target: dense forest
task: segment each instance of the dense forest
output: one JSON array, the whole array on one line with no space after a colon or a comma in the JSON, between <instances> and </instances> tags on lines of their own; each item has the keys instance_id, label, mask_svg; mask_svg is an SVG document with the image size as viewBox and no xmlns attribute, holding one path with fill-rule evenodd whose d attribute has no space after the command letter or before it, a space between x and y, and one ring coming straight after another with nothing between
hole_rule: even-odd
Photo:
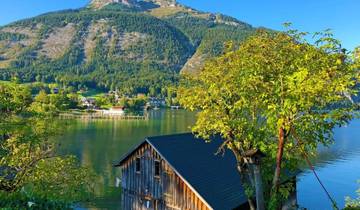
<instances>
[{"instance_id":1,"label":"dense forest","mask_svg":"<svg viewBox=\"0 0 360 210\"><path fill-rule=\"evenodd\" d=\"M148 93L153 89L159 95L162 87L170 86L177 83L180 72L192 71L203 64L203 60L221 54L224 50L224 42L231 40L238 42L242 41L256 30L252 26L226 16L199 12L180 5L175 8L158 8L153 5L145 4L140 7L132 7L121 4L110 4L98 10L89 7L76 10L68 10L44 14L36 17L16 22L0 28L0 80L9 80L15 76L22 82L54 82L79 89L83 87L107 90L120 90L125 94ZM152 15L152 10L156 10L156 15ZM167 15L157 15L164 11Z\"/></svg>"}]
</instances>

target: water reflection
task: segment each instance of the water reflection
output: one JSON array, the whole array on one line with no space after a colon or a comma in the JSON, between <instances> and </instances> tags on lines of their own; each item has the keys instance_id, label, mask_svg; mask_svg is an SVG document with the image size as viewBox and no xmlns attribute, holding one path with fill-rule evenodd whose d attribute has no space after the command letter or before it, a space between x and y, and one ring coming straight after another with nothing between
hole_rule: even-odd
<instances>
[{"instance_id":1,"label":"water reflection","mask_svg":"<svg viewBox=\"0 0 360 210\"><path fill-rule=\"evenodd\" d=\"M65 154L75 154L80 160L82 165L90 167L94 169L96 173L100 175L98 182L96 184L96 193L98 197L93 205L100 209L119 209L120 203L120 188L114 188L116 177L120 176L120 171L113 167L113 164L129 151L133 147L139 143L147 136L152 136L178 133L189 132L189 127L195 122L195 114L181 110L158 110L149 113L150 120L77 120L72 123L65 135L58 139L61 143L60 153Z\"/></svg>"},{"instance_id":2,"label":"water reflection","mask_svg":"<svg viewBox=\"0 0 360 210\"><path fill-rule=\"evenodd\" d=\"M195 114L180 110L159 110L150 113L150 119L145 121L89 120L78 120L73 123L64 136L58 139L62 145L59 151L64 154L74 154L80 159L82 164L93 168L100 176L97 184L96 191L98 198L94 201L94 205L99 209L119 209L120 203L120 188L114 188L116 178L120 175L118 170L112 167L115 161L119 159L147 136L170 134L188 132L190 127L195 121ZM336 140L335 145L329 148L320 148L320 153L315 163L316 169L320 177L341 208L344 206L344 197L348 195L355 196L355 192L357 188L356 180L360 179L360 120L355 120L347 127L340 128L335 131L335 136ZM314 210L332 209L331 205L325 194L320 187L312 173L306 171L298 178L298 197L300 205L309 209Z\"/></svg>"},{"instance_id":3,"label":"water reflection","mask_svg":"<svg viewBox=\"0 0 360 210\"><path fill-rule=\"evenodd\" d=\"M319 148L320 153L318 158L315 163L318 174L324 183L326 187L335 200L339 207L343 208L345 204L344 202L345 196L355 196L355 192L358 186L356 181L360 179L360 120L354 120L349 126L336 129L335 136L336 141L334 145L329 148ZM300 205L311 210L333 209L330 202L320 187L313 174L308 171L299 177L298 188L298 197Z\"/></svg>"}]
</instances>

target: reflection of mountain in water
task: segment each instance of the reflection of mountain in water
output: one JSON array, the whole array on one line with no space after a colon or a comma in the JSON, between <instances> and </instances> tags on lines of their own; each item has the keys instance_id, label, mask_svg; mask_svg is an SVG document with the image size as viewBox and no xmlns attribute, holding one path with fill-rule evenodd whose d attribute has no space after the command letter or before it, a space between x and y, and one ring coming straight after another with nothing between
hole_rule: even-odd
<instances>
[{"instance_id":1,"label":"reflection of mountain in water","mask_svg":"<svg viewBox=\"0 0 360 210\"><path fill-rule=\"evenodd\" d=\"M133 147L143 140L146 136L152 136L188 132L190 127L194 122L194 114L183 110L158 110L149 113L150 120L75 120L71 125L64 136L58 139L61 144L60 152L64 154L72 154L77 156L80 160L82 165L92 168L96 173L100 175L96 185L95 191L98 198L94 201L94 204L90 204L91 208L95 206L100 209L118 209L120 200L120 188L114 188L116 177L120 177L120 171L114 168L113 164L129 151Z\"/></svg>"},{"instance_id":2,"label":"reflection of mountain in water","mask_svg":"<svg viewBox=\"0 0 360 210\"><path fill-rule=\"evenodd\" d=\"M313 160L318 174L325 185L335 199L340 208L344 207L344 200L345 196L355 196L355 191L357 188L356 180L360 179L360 120L354 120L349 126L336 129L335 134L335 144L328 148L324 147L319 148L319 154L317 158ZM299 177L298 188L298 196L300 205L309 209L309 210L326 209L332 209L331 205L328 199L313 175L310 171L307 171Z\"/></svg>"},{"instance_id":3,"label":"reflection of mountain in water","mask_svg":"<svg viewBox=\"0 0 360 210\"><path fill-rule=\"evenodd\" d=\"M345 161L349 158L360 155L360 120L356 120L346 127L337 128L335 131L335 140L334 144L329 147L323 147L323 146L319 148L319 154L315 161L317 167L321 167L327 164L331 164L333 162Z\"/></svg>"},{"instance_id":4,"label":"reflection of mountain in water","mask_svg":"<svg viewBox=\"0 0 360 210\"><path fill-rule=\"evenodd\" d=\"M113 168L111 165L147 136L180 133L188 131L188 127L194 123L195 117L194 113L190 113L183 110L159 110L150 113L150 120L144 120L121 121L113 120L75 120L64 136L58 139L62 146L60 152L66 154L73 154L77 156L83 165L91 167L100 175L99 180L96 186L96 192L99 197L90 206L95 206L100 209L116 209L120 201L120 189L114 187L116 177L120 176L119 171ZM360 120L355 120L347 127L340 128L336 130L335 135L336 141L334 145L329 148L320 148L319 156L313 161L316 165L316 169L323 182L330 192L335 198L341 208L344 204L344 197L348 195L353 196L357 187L356 180L360 178ZM330 204L324 193L315 179L313 174L306 170L299 178L298 185L298 197L300 205L311 210L328 209L332 209Z\"/></svg>"}]
</instances>

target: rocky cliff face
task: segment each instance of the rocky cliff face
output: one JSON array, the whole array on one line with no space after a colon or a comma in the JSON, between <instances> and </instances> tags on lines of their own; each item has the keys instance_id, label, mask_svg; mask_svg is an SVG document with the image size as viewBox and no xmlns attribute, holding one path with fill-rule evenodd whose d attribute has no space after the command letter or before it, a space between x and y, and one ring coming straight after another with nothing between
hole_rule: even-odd
<instances>
[{"instance_id":1,"label":"rocky cliff face","mask_svg":"<svg viewBox=\"0 0 360 210\"><path fill-rule=\"evenodd\" d=\"M131 5L136 3L136 1L134 0L92 0L90 4L93 8L101 8L109 4L114 3L122 3L126 5Z\"/></svg>"},{"instance_id":2,"label":"rocky cliff face","mask_svg":"<svg viewBox=\"0 0 360 210\"><path fill-rule=\"evenodd\" d=\"M176 0L152 0L154 1L149 0L152 2L159 5L159 6L164 7L172 7L176 6L177 2L176 4Z\"/></svg>"},{"instance_id":3,"label":"rocky cliff face","mask_svg":"<svg viewBox=\"0 0 360 210\"><path fill-rule=\"evenodd\" d=\"M117 3L124 4L128 6L140 6L138 5L142 2L149 2L157 5L160 7L174 7L177 5L176 0L92 0L90 4L93 8L97 8L98 9L103 7L109 4L113 3Z\"/></svg>"}]
</instances>

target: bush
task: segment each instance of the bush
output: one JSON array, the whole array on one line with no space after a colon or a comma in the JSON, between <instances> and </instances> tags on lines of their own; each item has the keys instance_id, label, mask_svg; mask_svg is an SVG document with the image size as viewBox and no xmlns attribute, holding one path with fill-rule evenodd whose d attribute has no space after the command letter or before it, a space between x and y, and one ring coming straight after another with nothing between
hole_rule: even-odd
<instances>
[{"instance_id":1,"label":"bush","mask_svg":"<svg viewBox=\"0 0 360 210\"><path fill-rule=\"evenodd\" d=\"M5 193L0 191L0 208L3 209L72 209L70 205L68 203L51 200L29 197L24 191L22 192L9 193L7 192Z\"/></svg>"},{"instance_id":2,"label":"bush","mask_svg":"<svg viewBox=\"0 0 360 210\"><path fill-rule=\"evenodd\" d=\"M351 199L350 197L346 197L346 206L345 210L360 210L360 187L358 191L357 190L358 198L356 199ZM360 185L360 180L358 182Z\"/></svg>"}]
</instances>

